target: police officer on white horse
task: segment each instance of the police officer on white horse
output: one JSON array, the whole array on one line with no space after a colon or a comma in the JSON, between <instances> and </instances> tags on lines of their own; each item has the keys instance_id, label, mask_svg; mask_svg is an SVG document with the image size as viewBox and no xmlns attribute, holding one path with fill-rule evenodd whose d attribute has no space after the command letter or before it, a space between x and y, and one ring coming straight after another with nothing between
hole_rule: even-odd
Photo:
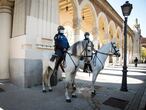
<instances>
[{"instance_id":1,"label":"police officer on white horse","mask_svg":"<svg viewBox=\"0 0 146 110\"><path fill-rule=\"evenodd\" d=\"M64 27L60 25L57 30L58 30L58 32L54 37L55 44L55 48L54 51L55 49L55 54L51 56L53 57L49 60L54 61L55 57L56 59L55 66L53 71L53 75L56 75L57 77L57 73L59 66L62 62L63 60L65 62L66 53L69 47L70 47L69 44L69 43L65 35L64 36L64 32L65 28ZM57 78L54 79L56 79L55 83L57 83Z\"/></svg>"},{"instance_id":2,"label":"police officer on white horse","mask_svg":"<svg viewBox=\"0 0 146 110\"><path fill-rule=\"evenodd\" d=\"M84 67L83 72L92 72L92 68L90 62L92 59L92 57L93 51L97 51L94 49L94 44L93 43L89 38L90 35L89 32L85 32L84 34L85 40L84 38L85 42L85 50L84 57L85 55L84 63Z\"/></svg>"}]
</instances>

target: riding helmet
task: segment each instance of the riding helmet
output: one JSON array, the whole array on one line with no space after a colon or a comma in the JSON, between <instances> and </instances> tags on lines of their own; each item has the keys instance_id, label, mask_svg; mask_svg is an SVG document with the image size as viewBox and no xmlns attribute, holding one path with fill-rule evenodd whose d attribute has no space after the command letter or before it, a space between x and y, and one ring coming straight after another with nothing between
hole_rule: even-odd
<instances>
[{"instance_id":1,"label":"riding helmet","mask_svg":"<svg viewBox=\"0 0 146 110\"><path fill-rule=\"evenodd\" d=\"M59 28L57 29L58 31L66 29L61 25L57 27Z\"/></svg>"},{"instance_id":2,"label":"riding helmet","mask_svg":"<svg viewBox=\"0 0 146 110\"><path fill-rule=\"evenodd\" d=\"M90 35L89 32L85 32L84 35L85 36L89 35L88 36Z\"/></svg>"}]
</instances>

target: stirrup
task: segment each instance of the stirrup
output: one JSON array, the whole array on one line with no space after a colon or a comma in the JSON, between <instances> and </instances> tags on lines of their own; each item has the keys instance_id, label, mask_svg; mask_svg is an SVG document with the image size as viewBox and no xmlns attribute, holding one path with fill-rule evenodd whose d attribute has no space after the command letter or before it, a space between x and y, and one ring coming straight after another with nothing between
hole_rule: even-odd
<instances>
[{"instance_id":1,"label":"stirrup","mask_svg":"<svg viewBox=\"0 0 146 110\"><path fill-rule=\"evenodd\" d=\"M53 56L52 54L52 58L51 56L50 61L54 62L54 61L57 56L55 53Z\"/></svg>"}]
</instances>

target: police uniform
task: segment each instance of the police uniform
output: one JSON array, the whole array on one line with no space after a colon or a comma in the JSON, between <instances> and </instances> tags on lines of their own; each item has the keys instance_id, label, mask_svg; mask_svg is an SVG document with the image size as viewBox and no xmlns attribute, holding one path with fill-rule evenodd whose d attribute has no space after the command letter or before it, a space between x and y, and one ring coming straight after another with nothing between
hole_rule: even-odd
<instances>
[{"instance_id":1,"label":"police uniform","mask_svg":"<svg viewBox=\"0 0 146 110\"><path fill-rule=\"evenodd\" d=\"M59 33L57 34L56 34L54 38L55 44L55 54L60 57L63 56L64 56L65 52L64 51L65 48L67 50L69 48L69 44L67 39L64 34L60 33Z\"/></svg>"},{"instance_id":2,"label":"police uniform","mask_svg":"<svg viewBox=\"0 0 146 110\"><path fill-rule=\"evenodd\" d=\"M92 68L90 62L92 59L92 51L95 50L94 47L93 42L91 42L89 38L86 38L86 35L90 36L88 35L90 35L87 31L84 35L85 37L84 41L85 41L86 48L85 49L85 57L86 55L84 62L85 62L83 72L88 72L88 67L89 69L89 71L92 72Z\"/></svg>"},{"instance_id":3,"label":"police uniform","mask_svg":"<svg viewBox=\"0 0 146 110\"><path fill-rule=\"evenodd\" d=\"M54 37L55 45L55 50L54 48L55 52L55 55L52 55L52 58L49 60L53 61L55 57L56 59L55 66L53 71L53 75L52 75L50 80L51 80L52 83L51 86L55 86L57 83L57 73L59 66L64 59L65 61L66 52L69 47L69 44L67 39L64 34L65 33L61 33L60 30L64 30L64 27L62 26L58 26L58 35L57 33Z\"/></svg>"}]
</instances>

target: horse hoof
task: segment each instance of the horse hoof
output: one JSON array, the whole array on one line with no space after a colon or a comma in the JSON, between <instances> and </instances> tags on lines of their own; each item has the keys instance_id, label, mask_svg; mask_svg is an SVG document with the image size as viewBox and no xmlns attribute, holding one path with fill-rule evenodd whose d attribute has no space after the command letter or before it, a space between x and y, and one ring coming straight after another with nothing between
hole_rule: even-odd
<instances>
[{"instance_id":1,"label":"horse hoof","mask_svg":"<svg viewBox=\"0 0 146 110\"><path fill-rule=\"evenodd\" d=\"M54 89L49 89L49 92L52 92L53 90Z\"/></svg>"},{"instance_id":2,"label":"horse hoof","mask_svg":"<svg viewBox=\"0 0 146 110\"><path fill-rule=\"evenodd\" d=\"M64 80L60 78L59 81L63 81Z\"/></svg>"},{"instance_id":3,"label":"horse hoof","mask_svg":"<svg viewBox=\"0 0 146 110\"><path fill-rule=\"evenodd\" d=\"M76 90L76 87L73 87L73 90Z\"/></svg>"},{"instance_id":4,"label":"horse hoof","mask_svg":"<svg viewBox=\"0 0 146 110\"><path fill-rule=\"evenodd\" d=\"M92 92L91 91L91 96L94 97L96 95L96 91Z\"/></svg>"},{"instance_id":5,"label":"horse hoof","mask_svg":"<svg viewBox=\"0 0 146 110\"><path fill-rule=\"evenodd\" d=\"M44 93L48 92L46 90L42 90L43 94Z\"/></svg>"},{"instance_id":6,"label":"horse hoof","mask_svg":"<svg viewBox=\"0 0 146 110\"><path fill-rule=\"evenodd\" d=\"M70 103L71 101L71 99L66 99L66 102Z\"/></svg>"},{"instance_id":7,"label":"horse hoof","mask_svg":"<svg viewBox=\"0 0 146 110\"><path fill-rule=\"evenodd\" d=\"M72 98L77 98L77 95L72 95Z\"/></svg>"},{"instance_id":8,"label":"horse hoof","mask_svg":"<svg viewBox=\"0 0 146 110\"><path fill-rule=\"evenodd\" d=\"M96 94L91 94L91 97L94 97L95 95Z\"/></svg>"}]
</instances>

